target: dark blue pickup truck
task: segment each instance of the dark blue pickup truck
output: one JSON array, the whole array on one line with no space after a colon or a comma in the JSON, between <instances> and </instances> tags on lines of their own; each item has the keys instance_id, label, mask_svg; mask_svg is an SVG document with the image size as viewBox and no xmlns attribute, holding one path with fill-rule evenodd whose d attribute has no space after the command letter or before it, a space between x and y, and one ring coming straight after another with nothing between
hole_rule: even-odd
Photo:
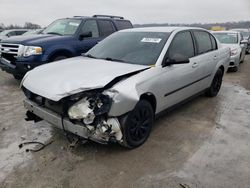
<instances>
[{"instance_id":1,"label":"dark blue pickup truck","mask_svg":"<svg viewBox=\"0 0 250 188\"><path fill-rule=\"evenodd\" d=\"M22 36L14 37L4 40L0 44L0 68L5 71L13 75L15 79L20 79L24 76L26 72L40 65L51 62L80 55L86 52L104 38L116 31L133 27L130 21L118 16L95 15L91 17L76 16L72 18L59 19L50 24L41 34L35 35Z\"/></svg>"}]
</instances>

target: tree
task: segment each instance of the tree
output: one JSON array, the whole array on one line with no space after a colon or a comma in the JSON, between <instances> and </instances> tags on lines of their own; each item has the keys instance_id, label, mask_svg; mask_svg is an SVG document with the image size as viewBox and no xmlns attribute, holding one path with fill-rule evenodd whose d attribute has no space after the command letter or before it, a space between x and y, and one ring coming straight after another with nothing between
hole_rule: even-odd
<instances>
[{"instance_id":1,"label":"tree","mask_svg":"<svg viewBox=\"0 0 250 188\"><path fill-rule=\"evenodd\" d=\"M26 22L23 27L23 28L28 29L39 29L42 27L40 25L31 23L32 22Z\"/></svg>"}]
</instances>

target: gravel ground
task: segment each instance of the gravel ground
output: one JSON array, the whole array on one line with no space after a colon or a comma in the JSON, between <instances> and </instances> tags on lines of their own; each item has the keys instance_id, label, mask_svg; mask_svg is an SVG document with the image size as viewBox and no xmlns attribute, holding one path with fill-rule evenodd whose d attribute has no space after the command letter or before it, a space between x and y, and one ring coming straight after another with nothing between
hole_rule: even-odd
<instances>
[{"instance_id":1,"label":"gravel ground","mask_svg":"<svg viewBox=\"0 0 250 188\"><path fill-rule=\"evenodd\" d=\"M170 113L166 113L157 119L151 135L147 142L139 148L134 150L128 150L116 145L102 145L91 142L80 144L72 149L62 131L52 127L44 121L35 124L24 120L25 110L22 104L23 95L19 88L20 83L4 72L0 71L0 175L0 187L30 188L55 187L105 187L109 188L138 187L208 188L237 188L250 188L250 182L250 62L249 54L237 73L227 73L224 78L223 86L219 95L215 98L208 98L201 96L176 109ZM54 142L39 152L33 153L24 151L28 148L33 146L26 146L20 150L18 146L21 142L32 140L47 142L52 141Z\"/></svg>"}]
</instances>

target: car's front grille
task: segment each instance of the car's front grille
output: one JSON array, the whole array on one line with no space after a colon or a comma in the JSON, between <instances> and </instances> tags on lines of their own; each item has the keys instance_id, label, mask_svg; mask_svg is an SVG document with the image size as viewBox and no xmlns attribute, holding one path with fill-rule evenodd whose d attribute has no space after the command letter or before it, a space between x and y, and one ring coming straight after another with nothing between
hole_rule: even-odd
<instances>
[{"instance_id":1,"label":"car's front grille","mask_svg":"<svg viewBox=\"0 0 250 188\"><path fill-rule=\"evenodd\" d=\"M16 61L15 63L16 59L16 56L13 54L3 53L2 52L1 57L6 59L6 60L10 61L11 64L16 65Z\"/></svg>"},{"instance_id":2,"label":"car's front grille","mask_svg":"<svg viewBox=\"0 0 250 188\"><path fill-rule=\"evenodd\" d=\"M46 98L38 95L34 93L33 93L27 89L23 87L22 88L22 89L26 97L30 100L34 102L40 106L44 106L49 109L59 114L61 114L65 111L64 108L65 108L62 101L53 101Z\"/></svg>"},{"instance_id":3,"label":"car's front grille","mask_svg":"<svg viewBox=\"0 0 250 188\"><path fill-rule=\"evenodd\" d=\"M21 45L15 44L1 43L0 46L0 51L1 57L6 59L7 60L11 62L11 64L15 64L15 62L21 48Z\"/></svg>"}]
</instances>

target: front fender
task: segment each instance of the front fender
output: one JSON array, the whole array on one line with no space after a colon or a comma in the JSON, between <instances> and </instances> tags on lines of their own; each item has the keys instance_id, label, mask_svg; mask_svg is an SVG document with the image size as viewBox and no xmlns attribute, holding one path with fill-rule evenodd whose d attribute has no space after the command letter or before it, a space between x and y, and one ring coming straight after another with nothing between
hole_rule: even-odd
<instances>
[{"instance_id":1,"label":"front fender","mask_svg":"<svg viewBox=\"0 0 250 188\"><path fill-rule=\"evenodd\" d=\"M104 94L110 96L108 97L112 98L112 103L111 108L108 114L111 117L115 117L120 116L134 109L135 106L140 99L140 97L137 92L135 92L136 90L131 91L131 90L127 92L121 91L111 90L107 90L109 91L105 91Z\"/></svg>"},{"instance_id":2,"label":"front fender","mask_svg":"<svg viewBox=\"0 0 250 188\"><path fill-rule=\"evenodd\" d=\"M62 52L64 52L71 55L69 56L76 56L76 54L74 50L69 47L65 46L61 46L57 45L58 46L49 47L51 48L46 49L46 51L44 55L44 61L48 61L51 57L57 53Z\"/></svg>"}]
</instances>

